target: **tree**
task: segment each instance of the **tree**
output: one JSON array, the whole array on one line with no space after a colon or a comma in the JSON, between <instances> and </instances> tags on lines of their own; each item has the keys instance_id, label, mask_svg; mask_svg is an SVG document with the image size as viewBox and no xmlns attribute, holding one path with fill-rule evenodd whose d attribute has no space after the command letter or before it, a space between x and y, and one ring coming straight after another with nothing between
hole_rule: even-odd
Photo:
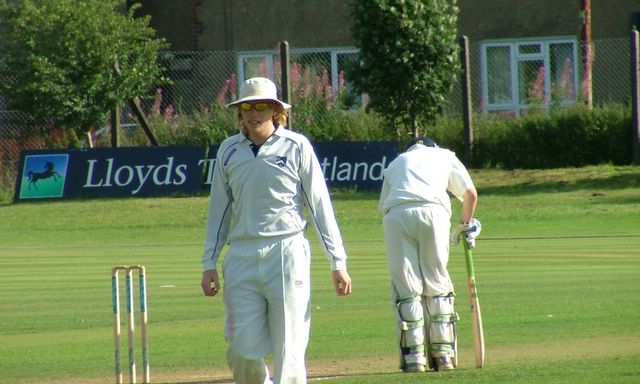
<instances>
[{"instance_id":1,"label":"tree","mask_svg":"<svg viewBox=\"0 0 640 384\"><path fill-rule=\"evenodd\" d=\"M124 3L120 0L0 0L0 20L3 38L2 57L4 64L0 70L0 74L4 80L0 86L0 90L7 96L9 108L28 113L38 125L45 126L55 125L74 137L80 137L91 128L102 126L108 113L137 95L147 94L151 86L162 83L161 68L157 62L159 51L167 46L165 39L155 38L155 31L149 27L149 18L133 18L133 12L139 7L135 6L124 12Z\"/></svg>"},{"instance_id":2,"label":"tree","mask_svg":"<svg viewBox=\"0 0 640 384\"><path fill-rule=\"evenodd\" d=\"M434 123L438 115L442 113L444 103L452 88L453 83L459 71L459 47L457 43L457 9L456 0L351 0L351 14L353 18L352 32L359 50L357 63L346 72L357 91L368 94L370 101L369 107L379 113L393 126L402 126L415 137L419 136L420 126L428 126Z\"/></svg>"}]
</instances>

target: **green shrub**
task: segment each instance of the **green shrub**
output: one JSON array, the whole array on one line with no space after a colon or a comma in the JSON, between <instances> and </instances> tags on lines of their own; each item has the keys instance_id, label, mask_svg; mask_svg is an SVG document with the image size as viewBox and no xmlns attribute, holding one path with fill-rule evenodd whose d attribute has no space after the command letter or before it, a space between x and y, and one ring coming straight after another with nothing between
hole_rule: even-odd
<instances>
[{"instance_id":1,"label":"green shrub","mask_svg":"<svg viewBox=\"0 0 640 384\"><path fill-rule=\"evenodd\" d=\"M13 200L13 192L14 194L13 186L15 182L15 175L11 173L8 169L4 168L0 172L0 202L9 201Z\"/></svg>"},{"instance_id":2,"label":"green shrub","mask_svg":"<svg viewBox=\"0 0 640 384\"><path fill-rule=\"evenodd\" d=\"M631 164L631 145L630 141L631 109L626 105L613 104L589 109L581 105L568 108L554 108L550 111L537 110L520 117L496 114L478 114L473 117L474 137L471 166L478 168L534 168L577 167L607 163L618 164ZM397 127L389 127L379 115L361 108L356 110L347 110L314 100L296 106L293 110L291 123L294 130L303 133L312 140L321 142L342 141L397 141L401 149L411 139ZM208 145L220 143L227 137L238 132L235 110L213 105L191 114L153 111L148 116L152 131L161 145ZM465 152L463 120L460 116L441 116L433 127L428 127L422 133L432 138L442 147L449 148L460 156ZM148 140L140 128L122 135L122 146L149 146ZM106 146L111 143L103 138L99 145Z\"/></svg>"},{"instance_id":3,"label":"green shrub","mask_svg":"<svg viewBox=\"0 0 640 384\"><path fill-rule=\"evenodd\" d=\"M555 108L548 112L537 110L517 118L498 114L484 114L473 116L474 140L472 153L473 161L471 165L478 168L490 167L511 169L520 168L540 168L577 167L606 163L627 164L631 162L630 134L631 112L627 106L614 104L590 109L580 105L569 108ZM410 140L394 127L387 126L378 114L367 112L363 109L348 111L338 108L331 108L321 102L302 104L299 109L294 108L292 116L292 128L304 134L312 140L321 142L342 141L397 141L401 149ZM218 143L237 131L235 112L216 105L191 115L174 115L152 114L149 118L153 130L162 145L208 145ZM449 148L460 156L465 152L462 117L458 116L444 116L439 118L435 126L427 128L423 134L432 138L442 147ZM148 145L141 131L127 139L129 145Z\"/></svg>"},{"instance_id":4,"label":"green shrub","mask_svg":"<svg viewBox=\"0 0 640 384\"><path fill-rule=\"evenodd\" d=\"M237 129L235 111L229 110L217 105L213 105L208 108L203 107L198 111L191 114L175 113L170 109L162 113L153 110L147 118L153 133L160 145L181 145L207 146L221 142L227 137L236 133ZM148 140L142 129L137 129L132 131L121 140L123 146L144 146L149 145Z\"/></svg>"},{"instance_id":5,"label":"green shrub","mask_svg":"<svg viewBox=\"0 0 640 384\"><path fill-rule=\"evenodd\" d=\"M236 123L236 119L235 110L229 110L219 106L214 105L209 108L203 108L192 115L185 115L179 114L168 120L162 119L160 115L154 119L154 123L160 142L165 143L171 143L175 145L203 145L207 146L219 143L229 136L237 133L238 129Z\"/></svg>"},{"instance_id":6,"label":"green shrub","mask_svg":"<svg viewBox=\"0 0 640 384\"><path fill-rule=\"evenodd\" d=\"M440 146L452 150L461 156L465 152L464 143L464 132L463 119L459 116L442 116L438 118L435 127L427 128L423 135L431 138Z\"/></svg>"},{"instance_id":7,"label":"green shrub","mask_svg":"<svg viewBox=\"0 0 640 384\"><path fill-rule=\"evenodd\" d=\"M570 108L555 108L548 113L534 112L519 118L507 118L489 115L478 116L474 122L473 165L477 167L524 168L578 167L605 163L626 164L631 163L631 150L629 140L631 121L630 108L622 105L611 105L589 109L581 105Z\"/></svg>"},{"instance_id":8,"label":"green shrub","mask_svg":"<svg viewBox=\"0 0 640 384\"><path fill-rule=\"evenodd\" d=\"M325 142L338 141L394 141L397 137L395 130L385 126L382 120L377 114L367 113L363 110L347 111L339 109L327 109L322 111L316 111L312 118L303 113L293 112L291 121L293 129L304 134L312 140ZM235 110L230 110L217 106L212 106L190 115L182 114L171 116L164 114L153 114L147 118L152 131L158 141L162 145L208 145L220 143L226 138L238 132ZM136 129L123 137L121 141L123 146L150 145L142 129Z\"/></svg>"},{"instance_id":9,"label":"green shrub","mask_svg":"<svg viewBox=\"0 0 640 384\"><path fill-rule=\"evenodd\" d=\"M368 113L361 109L352 111L348 111L337 109L331 109L318 114L313 122L305 121L295 110L292 116L292 127L296 130L304 134L312 140L324 142L339 141L393 141L397 140L397 134L394 127L388 127L377 113Z\"/></svg>"}]
</instances>

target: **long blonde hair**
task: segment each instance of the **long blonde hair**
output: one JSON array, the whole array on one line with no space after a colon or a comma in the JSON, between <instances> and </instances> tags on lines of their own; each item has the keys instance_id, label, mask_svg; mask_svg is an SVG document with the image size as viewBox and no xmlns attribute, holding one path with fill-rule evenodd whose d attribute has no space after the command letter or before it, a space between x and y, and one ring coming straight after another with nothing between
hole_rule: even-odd
<instances>
[{"instance_id":1,"label":"long blonde hair","mask_svg":"<svg viewBox=\"0 0 640 384\"><path fill-rule=\"evenodd\" d=\"M274 102L272 104L274 108L274 114L272 120L276 127L280 125L285 126L287 122L288 110L284 109L280 103ZM239 130L244 131L244 126L242 118L242 114L238 105L237 117L238 121Z\"/></svg>"}]
</instances>

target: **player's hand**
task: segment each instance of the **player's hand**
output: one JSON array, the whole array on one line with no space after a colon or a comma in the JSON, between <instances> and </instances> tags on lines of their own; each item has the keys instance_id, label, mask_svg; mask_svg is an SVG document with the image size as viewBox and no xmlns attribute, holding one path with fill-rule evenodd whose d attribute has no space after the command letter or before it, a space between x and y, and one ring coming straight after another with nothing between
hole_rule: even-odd
<instances>
[{"instance_id":1,"label":"player's hand","mask_svg":"<svg viewBox=\"0 0 640 384\"><path fill-rule=\"evenodd\" d=\"M450 235L450 243L455 246L459 244L460 237L461 233L462 233L468 229L469 225L470 224L459 224L457 225L452 227Z\"/></svg>"},{"instance_id":2,"label":"player's hand","mask_svg":"<svg viewBox=\"0 0 640 384\"><path fill-rule=\"evenodd\" d=\"M480 221L474 218L473 217L470 221L468 229L464 232L465 239L471 248L475 248L475 241L476 239L479 235L481 231L481 225Z\"/></svg>"},{"instance_id":3,"label":"player's hand","mask_svg":"<svg viewBox=\"0 0 640 384\"><path fill-rule=\"evenodd\" d=\"M339 296L345 296L351 294L352 290L351 279L349 275L346 270L338 270L332 272L332 278L336 294Z\"/></svg>"},{"instance_id":4,"label":"player's hand","mask_svg":"<svg viewBox=\"0 0 640 384\"><path fill-rule=\"evenodd\" d=\"M479 220L475 218L472 218L469 223L459 224L452 229L450 237L450 241L454 246L458 244L461 235L464 235L465 239L471 248L475 247L475 240L479 235L481 231L481 224Z\"/></svg>"},{"instance_id":5,"label":"player's hand","mask_svg":"<svg viewBox=\"0 0 640 384\"><path fill-rule=\"evenodd\" d=\"M201 286L203 292L205 296L213 296L217 295L220 291L220 284L217 269L203 271L202 275Z\"/></svg>"}]
</instances>

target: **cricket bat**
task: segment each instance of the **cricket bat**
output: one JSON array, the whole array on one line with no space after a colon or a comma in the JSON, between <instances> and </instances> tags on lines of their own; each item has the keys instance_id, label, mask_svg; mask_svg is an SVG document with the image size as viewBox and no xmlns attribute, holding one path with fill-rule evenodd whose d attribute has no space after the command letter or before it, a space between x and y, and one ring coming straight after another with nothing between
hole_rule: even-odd
<instances>
[{"instance_id":1,"label":"cricket bat","mask_svg":"<svg viewBox=\"0 0 640 384\"><path fill-rule=\"evenodd\" d=\"M477 294L472 252L470 246L465 239L461 239L465 252L467 275L467 284L469 295L471 311L471 321L473 337L473 346L475 357L475 362L476 368L483 368L485 357L485 347L483 329L480 306Z\"/></svg>"}]
</instances>

